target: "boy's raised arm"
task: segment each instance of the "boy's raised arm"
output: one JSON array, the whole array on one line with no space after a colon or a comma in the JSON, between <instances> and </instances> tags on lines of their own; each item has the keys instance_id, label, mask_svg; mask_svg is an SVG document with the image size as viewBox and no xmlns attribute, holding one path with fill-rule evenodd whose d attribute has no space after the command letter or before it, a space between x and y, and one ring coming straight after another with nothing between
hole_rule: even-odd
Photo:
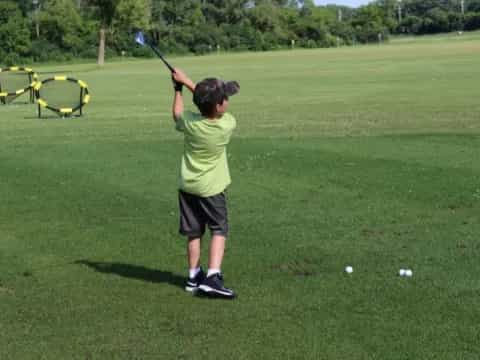
<instances>
[{"instance_id":1,"label":"boy's raised arm","mask_svg":"<svg viewBox=\"0 0 480 360\"><path fill-rule=\"evenodd\" d=\"M174 121L176 121L180 119L183 113L184 109L184 105L182 93L182 86L186 86L193 94L195 87L195 83L190 79L188 77L181 69L175 68L175 72L172 75L172 79L174 83L175 92L173 104L172 109L172 113Z\"/></svg>"},{"instance_id":2,"label":"boy's raised arm","mask_svg":"<svg viewBox=\"0 0 480 360\"><path fill-rule=\"evenodd\" d=\"M184 109L184 105L183 101L182 92L176 90L174 96L173 104L172 109L172 113L173 119L175 122L180 119L183 113Z\"/></svg>"}]
</instances>

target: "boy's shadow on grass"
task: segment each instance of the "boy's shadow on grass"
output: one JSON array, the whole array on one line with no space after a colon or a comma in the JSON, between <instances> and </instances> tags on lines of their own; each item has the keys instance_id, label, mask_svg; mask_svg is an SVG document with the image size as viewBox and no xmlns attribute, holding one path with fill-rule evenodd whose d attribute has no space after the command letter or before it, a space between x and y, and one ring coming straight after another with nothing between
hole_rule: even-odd
<instances>
[{"instance_id":1,"label":"boy's shadow on grass","mask_svg":"<svg viewBox=\"0 0 480 360\"><path fill-rule=\"evenodd\" d=\"M109 274L113 274L127 278L136 279L153 283L165 283L183 288L185 278L167 271L155 270L140 266L120 263L100 262L85 260L78 260L73 263L87 266L99 272Z\"/></svg>"}]
</instances>

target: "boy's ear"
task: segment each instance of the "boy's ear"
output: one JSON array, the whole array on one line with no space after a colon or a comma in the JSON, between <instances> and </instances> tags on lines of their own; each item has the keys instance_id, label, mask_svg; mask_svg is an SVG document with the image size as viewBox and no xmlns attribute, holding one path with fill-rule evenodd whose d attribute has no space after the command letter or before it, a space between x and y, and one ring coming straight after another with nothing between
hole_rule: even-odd
<instances>
[{"instance_id":1,"label":"boy's ear","mask_svg":"<svg viewBox=\"0 0 480 360\"><path fill-rule=\"evenodd\" d=\"M216 104L215 107L215 111L217 114L221 113L221 109L222 111L221 107L222 107L224 103L223 102L220 104Z\"/></svg>"}]
</instances>

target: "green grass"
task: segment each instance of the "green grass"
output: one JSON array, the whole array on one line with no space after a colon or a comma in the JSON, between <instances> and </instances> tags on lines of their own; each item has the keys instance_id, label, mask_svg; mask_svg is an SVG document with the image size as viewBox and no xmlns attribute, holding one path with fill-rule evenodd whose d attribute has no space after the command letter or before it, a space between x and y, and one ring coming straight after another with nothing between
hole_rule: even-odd
<instances>
[{"instance_id":1,"label":"green grass","mask_svg":"<svg viewBox=\"0 0 480 360\"><path fill-rule=\"evenodd\" d=\"M471 41L476 41L480 40L480 31L472 31L468 32L459 32L443 33L432 35L412 36L408 35L404 36L393 36L390 41L395 44L408 43L435 43L449 41L456 41L460 42Z\"/></svg>"},{"instance_id":2,"label":"green grass","mask_svg":"<svg viewBox=\"0 0 480 360\"><path fill-rule=\"evenodd\" d=\"M240 81L242 92L231 100L231 110L238 119L238 129L229 149L233 183L229 191L231 232L224 264L226 283L240 294L234 302L204 300L186 294L182 288L186 269L184 240L178 236L176 186L182 143L170 120L171 92L168 74L158 61L115 62L99 70L95 65L33 66L43 74L59 70L89 83L93 98L84 118L36 120L35 106L18 103L0 107L0 359L477 359L480 352L479 270L480 196L480 104L478 100L480 42L461 39L350 48L179 58L171 60L197 80L210 74ZM397 277L400 267L411 267L415 274L410 280ZM350 277L342 273L347 264L356 270Z\"/></svg>"}]
</instances>

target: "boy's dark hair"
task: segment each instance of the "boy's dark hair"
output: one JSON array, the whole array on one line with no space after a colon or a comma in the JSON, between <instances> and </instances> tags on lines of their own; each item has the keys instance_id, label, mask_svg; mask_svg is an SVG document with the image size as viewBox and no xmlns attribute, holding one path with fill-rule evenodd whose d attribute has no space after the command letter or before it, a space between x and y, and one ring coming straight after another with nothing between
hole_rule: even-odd
<instances>
[{"instance_id":1,"label":"boy's dark hair","mask_svg":"<svg viewBox=\"0 0 480 360\"><path fill-rule=\"evenodd\" d=\"M239 84L235 81L230 81L226 82L222 80L214 78L207 78L196 84L193 96L193 101L203 116L210 117L215 116L216 106L222 104L224 100L228 100L229 96L236 94L240 88Z\"/></svg>"}]
</instances>

